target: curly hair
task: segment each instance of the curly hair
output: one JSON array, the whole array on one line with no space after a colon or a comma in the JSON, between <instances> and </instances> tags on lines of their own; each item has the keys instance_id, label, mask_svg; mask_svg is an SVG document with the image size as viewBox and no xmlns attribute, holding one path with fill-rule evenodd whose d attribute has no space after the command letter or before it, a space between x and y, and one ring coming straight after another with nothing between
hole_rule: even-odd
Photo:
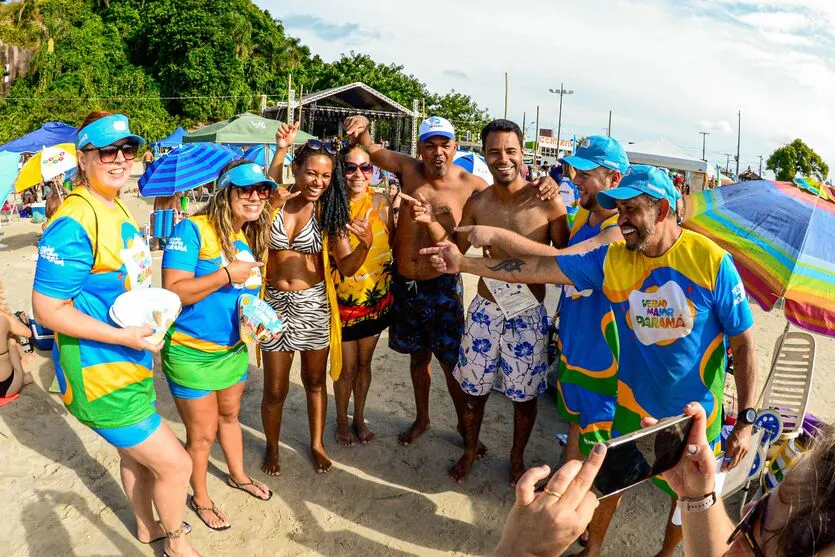
<instances>
[{"instance_id":1,"label":"curly hair","mask_svg":"<svg viewBox=\"0 0 835 557\"><path fill-rule=\"evenodd\" d=\"M350 214L348 198L343 166L343 157L333 155L325 149L316 150L312 149L306 143L296 154L292 164L297 168L296 175L300 175L306 163L314 156L322 156L327 158L332 162L333 170L330 185L325 190L317 202L316 211L320 226L332 241L347 235L347 226L350 221Z\"/></svg>"},{"instance_id":2,"label":"curly hair","mask_svg":"<svg viewBox=\"0 0 835 557\"><path fill-rule=\"evenodd\" d=\"M222 189L217 189L217 178L215 184L216 191L205 206L194 215L206 215L210 224L217 234L220 241L223 253L228 261L234 261L237 250L233 246L234 231L232 225L231 197L234 187L230 186ZM261 261L265 259L268 243L270 212L266 205L256 221L248 221L243 224L242 229L247 239L250 248L257 261ZM249 160L239 159L231 162L224 166L218 174L218 178L227 171L243 164L251 164Z\"/></svg>"}]
</instances>

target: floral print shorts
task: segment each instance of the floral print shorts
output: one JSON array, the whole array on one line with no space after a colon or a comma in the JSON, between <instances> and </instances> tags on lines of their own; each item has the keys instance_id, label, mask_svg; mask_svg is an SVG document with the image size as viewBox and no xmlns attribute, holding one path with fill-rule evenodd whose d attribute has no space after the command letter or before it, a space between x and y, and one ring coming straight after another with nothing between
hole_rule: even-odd
<instances>
[{"instance_id":1,"label":"floral print shorts","mask_svg":"<svg viewBox=\"0 0 835 557\"><path fill-rule=\"evenodd\" d=\"M493 387L502 392L513 401L521 402L530 400L545 392L546 388L548 315L543 304L507 320L498 305L476 294L469 307L467 320L454 376L466 393L477 396L488 395Z\"/></svg>"}]
</instances>

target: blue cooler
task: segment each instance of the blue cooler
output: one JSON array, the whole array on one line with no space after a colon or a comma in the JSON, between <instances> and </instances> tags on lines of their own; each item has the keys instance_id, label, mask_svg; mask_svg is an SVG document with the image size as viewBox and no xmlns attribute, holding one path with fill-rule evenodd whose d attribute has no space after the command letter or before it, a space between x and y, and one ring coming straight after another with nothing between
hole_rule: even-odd
<instances>
[{"instance_id":1,"label":"blue cooler","mask_svg":"<svg viewBox=\"0 0 835 557\"><path fill-rule=\"evenodd\" d=\"M31 210L33 216L37 214L41 215L45 221L46 218L45 209L46 202L37 202L35 203L31 203Z\"/></svg>"},{"instance_id":2,"label":"blue cooler","mask_svg":"<svg viewBox=\"0 0 835 557\"><path fill-rule=\"evenodd\" d=\"M40 350L47 351L52 350L54 341L54 332L51 330L35 322L34 319L30 319L30 328L32 332L32 341L35 347L36 347Z\"/></svg>"}]
</instances>

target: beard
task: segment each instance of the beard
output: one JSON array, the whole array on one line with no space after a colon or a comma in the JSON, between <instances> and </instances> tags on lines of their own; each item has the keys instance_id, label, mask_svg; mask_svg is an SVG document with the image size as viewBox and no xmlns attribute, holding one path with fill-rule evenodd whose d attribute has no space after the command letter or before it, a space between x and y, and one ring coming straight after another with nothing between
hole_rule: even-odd
<instances>
[{"instance_id":1,"label":"beard","mask_svg":"<svg viewBox=\"0 0 835 557\"><path fill-rule=\"evenodd\" d=\"M435 178L440 178L444 177L448 170L449 166L445 164L439 167L438 167L433 164L429 164L431 165L426 165L429 169L430 174Z\"/></svg>"},{"instance_id":2,"label":"beard","mask_svg":"<svg viewBox=\"0 0 835 557\"><path fill-rule=\"evenodd\" d=\"M637 239L632 244L626 243L625 247L629 250L632 251L644 252L647 248L648 240L654 231L655 223L639 228L635 226Z\"/></svg>"},{"instance_id":3,"label":"beard","mask_svg":"<svg viewBox=\"0 0 835 557\"><path fill-rule=\"evenodd\" d=\"M596 196L593 195L588 198L589 199L584 201L582 196L581 196L579 204L584 210L590 211L594 210L597 206Z\"/></svg>"}]
</instances>

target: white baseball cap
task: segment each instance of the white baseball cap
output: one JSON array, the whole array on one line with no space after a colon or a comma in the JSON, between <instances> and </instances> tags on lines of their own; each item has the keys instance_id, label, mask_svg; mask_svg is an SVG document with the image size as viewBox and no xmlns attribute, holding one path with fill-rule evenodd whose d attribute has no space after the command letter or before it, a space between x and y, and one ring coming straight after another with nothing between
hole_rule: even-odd
<instances>
[{"instance_id":1,"label":"white baseball cap","mask_svg":"<svg viewBox=\"0 0 835 557\"><path fill-rule=\"evenodd\" d=\"M438 136L455 139L455 133L454 128L450 122L442 117L432 116L422 122L419 129L419 141L425 141L431 137Z\"/></svg>"}]
</instances>

